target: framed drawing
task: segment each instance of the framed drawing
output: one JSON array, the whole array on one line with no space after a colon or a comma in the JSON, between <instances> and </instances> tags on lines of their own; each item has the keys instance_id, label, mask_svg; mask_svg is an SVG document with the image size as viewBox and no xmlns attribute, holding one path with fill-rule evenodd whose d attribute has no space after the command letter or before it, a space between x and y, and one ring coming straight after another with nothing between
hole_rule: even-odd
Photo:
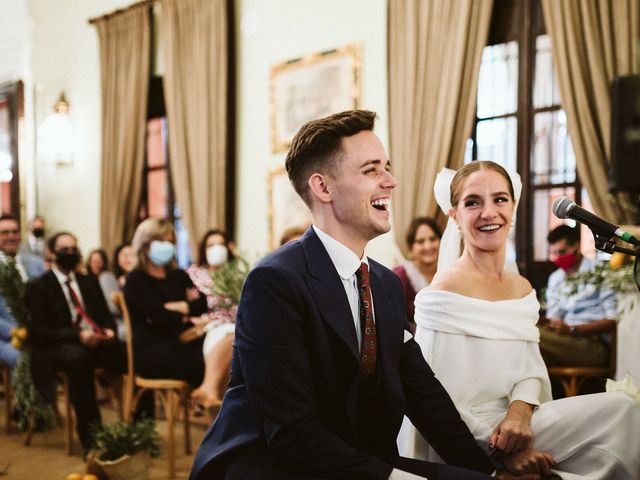
<instances>
[{"instance_id":1,"label":"framed drawing","mask_svg":"<svg viewBox=\"0 0 640 480\"><path fill-rule=\"evenodd\" d=\"M272 149L274 153L287 150L294 135L305 122L334 113L359 107L361 102L361 45L352 44L333 50L312 54L308 56L274 65L271 70L272 134Z\"/></svg>"},{"instance_id":2,"label":"framed drawing","mask_svg":"<svg viewBox=\"0 0 640 480\"><path fill-rule=\"evenodd\" d=\"M311 213L308 208L295 191L288 178L286 171L284 167L280 167L270 171L268 175L268 190L269 202L268 207L269 229L269 243L272 250L279 246L282 235L287 229L295 227L306 227L310 225L312 221Z\"/></svg>"}]
</instances>

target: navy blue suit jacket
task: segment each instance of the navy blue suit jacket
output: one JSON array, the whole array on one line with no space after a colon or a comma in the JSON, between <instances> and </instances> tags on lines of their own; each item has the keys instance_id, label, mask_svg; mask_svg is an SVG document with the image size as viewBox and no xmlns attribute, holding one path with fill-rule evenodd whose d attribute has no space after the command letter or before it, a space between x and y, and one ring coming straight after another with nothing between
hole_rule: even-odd
<instances>
[{"instance_id":1,"label":"navy blue suit jacket","mask_svg":"<svg viewBox=\"0 0 640 480\"><path fill-rule=\"evenodd\" d=\"M369 259L378 343L378 358L386 416L378 420L383 424L376 454L353 447L359 382L359 353L353 319L342 282L327 252L311 227L301 240L287 245L266 257L252 271L245 282L239 306L230 384L217 419L208 431L198 452L191 473L191 480L211 478L210 469L235 461L242 452L254 452L263 461L255 463L255 478L276 478L387 479L392 469L390 459L397 457L396 437L405 413L443 459L449 463L483 472L491 472L494 468L461 419L450 398L425 361L415 340L404 341L404 331L408 330L402 289L396 274L374 261Z\"/></svg>"}]
</instances>

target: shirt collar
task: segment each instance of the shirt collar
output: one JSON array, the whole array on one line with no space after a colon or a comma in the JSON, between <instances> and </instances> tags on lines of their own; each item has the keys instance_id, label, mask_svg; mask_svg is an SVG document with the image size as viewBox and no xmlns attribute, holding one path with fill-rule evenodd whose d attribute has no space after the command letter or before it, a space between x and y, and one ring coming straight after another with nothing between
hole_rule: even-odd
<instances>
[{"instance_id":1,"label":"shirt collar","mask_svg":"<svg viewBox=\"0 0 640 480\"><path fill-rule=\"evenodd\" d=\"M54 264L51 269L55 275L59 282L59 283L64 285L66 283L67 279L70 279L71 283L75 281L75 275L73 271L68 274L68 275L59 270Z\"/></svg>"},{"instance_id":2,"label":"shirt collar","mask_svg":"<svg viewBox=\"0 0 640 480\"><path fill-rule=\"evenodd\" d=\"M323 231L315 225L312 225L313 228L326 250L340 277L346 280L351 278L359 268L361 263L369 265L366 255L361 259L350 249Z\"/></svg>"}]
</instances>

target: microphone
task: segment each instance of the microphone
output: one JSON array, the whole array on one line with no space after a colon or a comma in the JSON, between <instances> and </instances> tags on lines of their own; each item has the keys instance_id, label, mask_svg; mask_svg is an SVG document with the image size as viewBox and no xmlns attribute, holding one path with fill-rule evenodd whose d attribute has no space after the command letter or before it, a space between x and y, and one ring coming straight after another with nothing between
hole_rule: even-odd
<instances>
[{"instance_id":1,"label":"microphone","mask_svg":"<svg viewBox=\"0 0 640 480\"><path fill-rule=\"evenodd\" d=\"M608 238L615 236L623 240L636 246L640 246L640 241L632 235L618 227L604 220L579 206L574 202L563 196L555 201L552 209L555 216L561 219L572 219L585 225L592 230L595 234Z\"/></svg>"}]
</instances>

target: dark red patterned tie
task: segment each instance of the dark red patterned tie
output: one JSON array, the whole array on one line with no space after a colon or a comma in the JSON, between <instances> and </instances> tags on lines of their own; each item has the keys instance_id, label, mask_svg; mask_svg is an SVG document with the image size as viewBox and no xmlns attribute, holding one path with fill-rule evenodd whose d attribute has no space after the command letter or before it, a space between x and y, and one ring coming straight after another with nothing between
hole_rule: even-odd
<instances>
[{"instance_id":1,"label":"dark red patterned tie","mask_svg":"<svg viewBox=\"0 0 640 480\"><path fill-rule=\"evenodd\" d=\"M369 272L367 264L361 263L360 267L356 272L360 303L360 318L362 333L362 340L360 364L362 375L372 375L376 369L377 344L376 339L376 329L373 317L371 291L370 292Z\"/></svg>"},{"instance_id":2,"label":"dark red patterned tie","mask_svg":"<svg viewBox=\"0 0 640 480\"><path fill-rule=\"evenodd\" d=\"M84 329L83 324L97 333L101 331L101 328L95 323L84 309L80 300L77 294L73 288L71 284L71 280L72 279L68 278L65 283L67 287L71 297L73 303L77 313L77 318L75 322L80 329Z\"/></svg>"}]
</instances>

